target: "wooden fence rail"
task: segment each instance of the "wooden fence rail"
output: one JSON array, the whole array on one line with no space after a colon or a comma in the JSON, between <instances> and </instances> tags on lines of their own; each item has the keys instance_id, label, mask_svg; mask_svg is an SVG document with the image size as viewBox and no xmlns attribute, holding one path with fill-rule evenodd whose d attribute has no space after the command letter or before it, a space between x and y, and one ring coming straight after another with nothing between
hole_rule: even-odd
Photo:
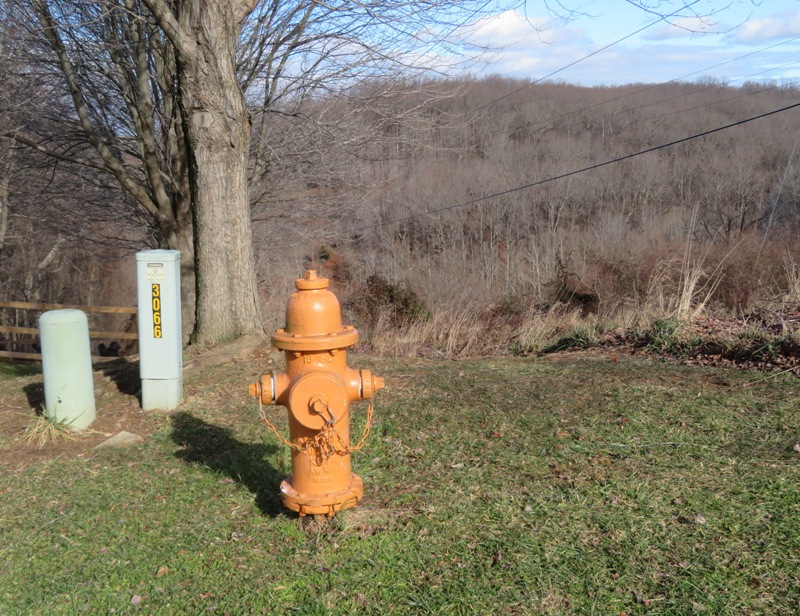
<instances>
[{"instance_id":1,"label":"wooden fence rail","mask_svg":"<svg viewBox=\"0 0 800 616\"><path fill-rule=\"evenodd\" d=\"M16 302L17 301L0 301L0 308L11 308L42 311L62 309L77 309L85 312L98 313L133 314L137 314L138 310L137 307L93 306L44 303Z\"/></svg>"},{"instance_id":2,"label":"wooden fence rail","mask_svg":"<svg viewBox=\"0 0 800 616\"><path fill-rule=\"evenodd\" d=\"M9 301L0 301L0 309L32 310L41 312L50 310L67 309L76 309L89 313L112 314L128 314L133 316L132 323L134 331L89 331L89 338L137 341L136 321L137 307L97 306ZM26 360L41 361L41 354L25 352L0 350L0 358L22 359ZM0 333L30 335L38 337L40 329L36 328L0 325ZM36 341L36 339L27 339L23 341L9 340L4 341L10 344L29 344ZM113 359L115 357L97 356L92 356L93 361L101 361Z\"/></svg>"}]
</instances>

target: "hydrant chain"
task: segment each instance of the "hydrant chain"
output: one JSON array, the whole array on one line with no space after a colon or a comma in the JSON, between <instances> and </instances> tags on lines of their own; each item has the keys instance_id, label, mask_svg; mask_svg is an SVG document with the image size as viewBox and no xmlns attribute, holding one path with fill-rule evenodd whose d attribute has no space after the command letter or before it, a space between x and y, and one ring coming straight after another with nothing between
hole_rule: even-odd
<instances>
[{"instance_id":1,"label":"hydrant chain","mask_svg":"<svg viewBox=\"0 0 800 616\"><path fill-rule=\"evenodd\" d=\"M308 448L308 445L301 447L282 436L273 423L269 421L263 408L261 398L259 398L258 403L259 414L261 418L267 426L282 443L288 447L295 449L299 451L303 451Z\"/></svg>"},{"instance_id":2,"label":"hydrant chain","mask_svg":"<svg viewBox=\"0 0 800 616\"><path fill-rule=\"evenodd\" d=\"M327 423L323 428L314 438L306 440L301 446L287 439L279 432L277 428L267 417L259 398L259 415L266 425L281 442L288 447L300 452L305 452L315 444L319 445L324 442L325 446L319 448L331 451L326 460L335 453L341 455L346 455L361 450L370 433L374 410L374 404L371 398L368 404L365 426L361 437L356 445L345 445L337 432L331 429L335 422L335 418ZM339 448L334 445L334 439L339 443Z\"/></svg>"}]
</instances>

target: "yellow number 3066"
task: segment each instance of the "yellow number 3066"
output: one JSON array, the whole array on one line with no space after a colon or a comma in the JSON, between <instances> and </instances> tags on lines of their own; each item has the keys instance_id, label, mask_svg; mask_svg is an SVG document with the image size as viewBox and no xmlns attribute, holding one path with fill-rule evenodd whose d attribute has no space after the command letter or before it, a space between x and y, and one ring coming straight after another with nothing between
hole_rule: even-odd
<instances>
[{"instance_id":1,"label":"yellow number 3066","mask_svg":"<svg viewBox=\"0 0 800 616\"><path fill-rule=\"evenodd\" d=\"M158 339L162 338L162 326L161 307L160 284L152 284L152 299L153 321L153 334L154 338Z\"/></svg>"}]
</instances>

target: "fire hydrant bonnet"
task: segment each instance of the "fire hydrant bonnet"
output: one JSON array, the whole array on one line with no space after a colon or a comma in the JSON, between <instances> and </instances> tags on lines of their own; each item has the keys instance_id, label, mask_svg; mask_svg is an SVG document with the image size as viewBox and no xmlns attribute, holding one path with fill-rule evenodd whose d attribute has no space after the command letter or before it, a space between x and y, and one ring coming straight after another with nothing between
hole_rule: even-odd
<instances>
[{"instance_id":1,"label":"fire hydrant bonnet","mask_svg":"<svg viewBox=\"0 0 800 616\"><path fill-rule=\"evenodd\" d=\"M308 270L304 278L296 279L296 292L288 300L286 312L286 328L276 330L272 335L272 343L278 349L288 351L320 351L349 348L358 342L358 332L351 326L344 327L342 323L341 307L336 296L328 290L329 279L317 277L315 270Z\"/></svg>"}]
</instances>

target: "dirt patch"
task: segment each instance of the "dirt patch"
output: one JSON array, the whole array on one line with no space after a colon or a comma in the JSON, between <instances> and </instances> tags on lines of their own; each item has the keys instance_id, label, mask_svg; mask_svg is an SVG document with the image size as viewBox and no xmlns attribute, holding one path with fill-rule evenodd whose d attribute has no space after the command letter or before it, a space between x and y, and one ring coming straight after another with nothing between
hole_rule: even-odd
<instances>
[{"instance_id":1,"label":"dirt patch","mask_svg":"<svg viewBox=\"0 0 800 616\"><path fill-rule=\"evenodd\" d=\"M196 351L191 348L187 349L184 362L184 375L209 367L224 363L249 357L255 354L264 357L275 355L279 356L282 354L270 351L270 342L267 337L251 336L245 336L226 344L210 349Z\"/></svg>"},{"instance_id":2,"label":"dirt patch","mask_svg":"<svg viewBox=\"0 0 800 616\"><path fill-rule=\"evenodd\" d=\"M148 437L161 423L155 414L142 412L137 396L138 390L131 387L132 376L138 380L138 365L119 362L113 368L109 366L94 371L95 401L97 418L89 430L76 434L70 439L57 439L42 446L22 442L26 429L32 426L43 407L44 400L42 375L23 377L0 382L0 468L9 469L26 467L30 464L62 456L89 455L95 446L122 430Z\"/></svg>"},{"instance_id":3,"label":"dirt patch","mask_svg":"<svg viewBox=\"0 0 800 616\"><path fill-rule=\"evenodd\" d=\"M23 468L32 464L65 456L71 457L101 455L93 449L110 437L122 431L130 432L141 436L146 440L155 432L170 425L171 412L142 411L139 400L140 386L138 362L129 362L122 359L116 362L95 367L94 376L96 419L90 429L76 435L71 439L59 439L41 446L22 442L26 429L32 425L42 410L44 402L43 379L41 375L27 376L0 381L0 467L6 471ZM200 352L188 352L184 367L184 379L189 391L195 374L217 364L258 356L264 362L270 355L268 346L259 338L243 338L226 345Z\"/></svg>"}]
</instances>

